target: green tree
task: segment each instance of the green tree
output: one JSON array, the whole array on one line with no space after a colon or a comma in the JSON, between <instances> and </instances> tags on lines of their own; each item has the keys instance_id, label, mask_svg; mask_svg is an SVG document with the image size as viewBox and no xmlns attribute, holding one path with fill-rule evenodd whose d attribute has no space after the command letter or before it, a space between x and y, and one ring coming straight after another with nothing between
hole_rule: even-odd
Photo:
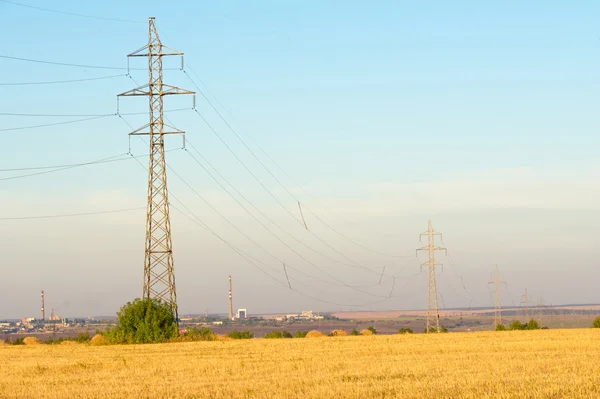
<instances>
[{"instance_id":1,"label":"green tree","mask_svg":"<svg viewBox=\"0 0 600 399\"><path fill-rule=\"evenodd\" d=\"M506 329L506 327L502 324L497 324L495 328L496 331L505 331Z\"/></svg>"},{"instance_id":2,"label":"green tree","mask_svg":"<svg viewBox=\"0 0 600 399\"><path fill-rule=\"evenodd\" d=\"M355 336L356 336L360 335L359 331L355 328L353 328L350 334L350 335Z\"/></svg>"},{"instance_id":3,"label":"green tree","mask_svg":"<svg viewBox=\"0 0 600 399\"><path fill-rule=\"evenodd\" d=\"M408 328L400 328L398 332L398 334L412 334L414 333L412 329Z\"/></svg>"},{"instance_id":4,"label":"green tree","mask_svg":"<svg viewBox=\"0 0 600 399\"><path fill-rule=\"evenodd\" d=\"M372 326L370 326L366 329L370 330L373 334L377 334L377 333L376 329Z\"/></svg>"},{"instance_id":5,"label":"green tree","mask_svg":"<svg viewBox=\"0 0 600 399\"><path fill-rule=\"evenodd\" d=\"M308 331L298 331L294 334L294 338L305 338L308 333Z\"/></svg>"},{"instance_id":6,"label":"green tree","mask_svg":"<svg viewBox=\"0 0 600 399\"><path fill-rule=\"evenodd\" d=\"M600 316L598 317L596 317L593 322L592 327L593 328L600 328Z\"/></svg>"},{"instance_id":7,"label":"green tree","mask_svg":"<svg viewBox=\"0 0 600 399\"><path fill-rule=\"evenodd\" d=\"M129 302L123 306L117 314L118 318L118 322L115 327L107 331L106 336L109 343L131 343L135 344L164 342L174 337L178 334L174 313L169 304L158 299L150 298L141 299L137 298L133 302Z\"/></svg>"},{"instance_id":8,"label":"green tree","mask_svg":"<svg viewBox=\"0 0 600 399\"><path fill-rule=\"evenodd\" d=\"M532 318L529 322L524 325L524 329L527 330L536 330L540 329L540 325L539 324L536 320Z\"/></svg>"}]
</instances>

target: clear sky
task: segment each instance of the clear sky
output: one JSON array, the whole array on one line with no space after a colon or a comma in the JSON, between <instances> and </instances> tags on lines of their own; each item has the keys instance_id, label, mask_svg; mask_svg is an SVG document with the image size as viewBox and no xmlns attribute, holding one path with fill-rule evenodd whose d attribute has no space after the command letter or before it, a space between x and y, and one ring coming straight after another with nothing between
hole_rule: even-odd
<instances>
[{"instance_id":1,"label":"clear sky","mask_svg":"<svg viewBox=\"0 0 600 399\"><path fill-rule=\"evenodd\" d=\"M293 196L286 192L257 161L199 93L196 108L268 190L262 188L192 109L166 114L173 125L186 131L190 143L263 214L246 204L246 208L274 232L270 234L205 173L176 136L167 138L168 162L195 191L170 172L169 189L194 214L227 241L265 263L258 265L281 282L275 282L189 219L173 210L172 223L180 313L227 312L227 274L234 275L234 307L248 308L249 313L312 310L405 309L426 307L426 276L414 254L429 218L443 237L450 256L438 258L445 266L437 277L442 307L491 306L490 272L498 264L508 285L502 300L505 305L518 304L526 287L535 303L598 303L597 285L600 275L595 244L600 232L598 133L600 37L597 2L520 1L484 2L226 1L216 2L112 1L96 2L23 0L23 4L76 14L57 13L0 1L2 56L93 66L127 68L126 55L147 43L147 17L154 16L164 44L184 52L187 72L240 136ZM10 180L4 178L50 170L4 171L8 169L88 162L127 153L129 126L116 116L40 128L2 130L83 119L85 115L115 114L118 94L147 81L145 59L131 59L131 80L126 70L54 65L0 58L0 170L0 218L108 211L145 207L146 173L133 159L79 167ZM47 307L64 316L113 315L121 304L141 294L144 235L144 210L50 219L0 220L0 319L39 315L39 290L46 290ZM165 61L165 82L197 91L174 57ZM307 232L289 213L298 219L297 201L351 240L380 253L404 256L396 258L371 252L332 231L306 210ZM146 98L121 98L120 113L146 112ZM166 98L166 110L192 107L191 97ZM132 152L145 165L147 148L141 140L131 139ZM98 77L107 79L46 85L6 85L12 83L76 80ZM145 115L123 116L134 128L146 124ZM289 265L290 291L280 261ZM254 144L254 140L284 170L285 174ZM198 197L204 198L225 217L219 216Z\"/></svg>"}]
</instances>

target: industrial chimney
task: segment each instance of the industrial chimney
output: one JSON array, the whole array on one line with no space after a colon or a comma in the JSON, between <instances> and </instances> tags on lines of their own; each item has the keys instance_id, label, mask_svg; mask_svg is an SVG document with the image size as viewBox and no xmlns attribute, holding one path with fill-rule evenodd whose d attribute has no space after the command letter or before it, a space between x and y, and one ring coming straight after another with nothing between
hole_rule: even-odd
<instances>
[{"instance_id":1,"label":"industrial chimney","mask_svg":"<svg viewBox=\"0 0 600 399\"><path fill-rule=\"evenodd\" d=\"M230 274L229 277L229 320L233 320L233 314L232 295L232 279Z\"/></svg>"},{"instance_id":2,"label":"industrial chimney","mask_svg":"<svg viewBox=\"0 0 600 399\"><path fill-rule=\"evenodd\" d=\"M41 294L41 320L45 320L45 311L44 296L44 292L42 289Z\"/></svg>"}]
</instances>

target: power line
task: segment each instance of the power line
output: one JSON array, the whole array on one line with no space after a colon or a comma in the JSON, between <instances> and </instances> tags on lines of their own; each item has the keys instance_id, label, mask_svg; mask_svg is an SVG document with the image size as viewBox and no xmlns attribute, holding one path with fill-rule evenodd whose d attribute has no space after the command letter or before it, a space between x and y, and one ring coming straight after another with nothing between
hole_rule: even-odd
<instances>
[{"instance_id":1,"label":"power line","mask_svg":"<svg viewBox=\"0 0 600 399\"><path fill-rule=\"evenodd\" d=\"M304 227L301 221L296 218L275 195L272 191L268 189L262 181L256 176L227 143L204 117L195 109L195 113L200 117L209 128L243 167L261 186L291 217L303 227ZM307 231L318 240L342 257L358 266L359 268L370 269L369 268L351 259L344 254L333 247L310 230L305 230Z\"/></svg>"},{"instance_id":2,"label":"power line","mask_svg":"<svg viewBox=\"0 0 600 399\"><path fill-rule=\"evenodd\" d=\"M146 208L138 207L136 208L130 208L111 210L91 212L78 213L64 214L46 215L40 216L33 216L11 217L0 217L0 221L19 220L45 219L71 217L87 216L105 214L127 212L137 210L142 210Z\"/></svg>"},{"instance_id":3,"label":"power line","mask_svg":"<svg viewBox=\"0 0 600 399\"><path fill-rule=\"evenodd\" d=\"M123 77L127 75L121 74L117 75L113 75L98 77L78 79L69 80L51 81L29 82L6 82L0 83L0 86L16 86L35 85L58 84L79 82L100 80L109 79L119 77Z\"/></svg>"},{"instance_id":4,"label":"power line","mask_svg":"<svg viewBox=\"0 0 600 399\"><path fill-rule=\"evenodd\" d=\"M121 70L144 70L146 69L138 68L117 67L109 66L91 65L81 64L77 64L62 62L58 62L42 60L34 59L19 57L0 55L0 58L9 59L28 62L37 63L47 64L51 65L64 66L84 68L93 69Z\"/></svg>"},{"instance_id":5,"label":"power line","mask_svg":"<svg viewBox=\"0 0 600 399\"><path fill-rule=\"evenodd\" d=\"M117 115L113 113L111 114L106 113L100 114L51 114L29 113L14 113L0 112L0 116L10 116L33 117L96 117L112 115ZM147 111L145 112L118 113L118 115L126 116L139 115L146 115L149 113ZM169 113L192 110L190 108L177 108L179 109L165 110L164 113Z\"/></svg>"},{"instance_id":6,"label":"power line","mask_svg":"<svg viewBox=\"0 0 600 399\"><path fill-rule=\"evenodd\" d=\"M99 119L111 116L116 116L116 114L105 114L102 115L73 120L46 124L37 125L33 125L20 127L8 128L0 129L0 132L21 130L32 129L42 128L46 127L62 125L76 123Z\"/></svg>"},{"instance_id":7,"label":"power line","mask_svg":"<svg viewBox=\"0 0 600 399\"><path fill-rule=\"evenodd\" d=\"M146 157L149 155L142 155L134 156L129 153L124 153L109 157L98 160L81 163L59 165L45 166L14 168L0 169L0 172L8 172L34 170L44 170L43 172L39 172L8 177L4 178L0 178L0 181L11 180L33 176L57 172L83 166L108 163L124 161L136 158ZM166 152L181 150L178 148L174 149L164 151ZM118 158L123 157L125 158Z\"/></svg>"},{"instance_id":8,"label":"power line","mask_svg":"<svg viewBox=\"0 0 600 399\"><path fill-rule=\"evenodd\" d=\"M28 8L49 12L66 15L79 17L92 19L96 19L110 21L129 23L145 23L141 21L130 20L117 18L89 15L70 12L63 11L52 9L36 6L21 3L7 0L0 0L0 1L5 3Z\"/></svg>"},{"instance_id":9,"label":"power line","mask_svg":"<svg viewBox=\"0 0 600 399\"><path fill-rule=\"evenodd\" d=\"M94 161L78 164L73 164L69 165L61 166L55 169L32 173L8 177L0 178L0 181L13 180L17 179L51 173L71 169L82 166L112 162L122 161L130 158L114 159L116 158L125 156L128 154L120 154L113 156ZM36 170L35 169L28 169L30 170ZM26 168L23 170L27 170Z\"/></svg>"},{"instance_id":10,"label":"power line","mask_svg":"<svg viewBox=\"0 0 600 399\"><path fill-rule=\"evenodd\" d=\"M237 231L252 243L280 263L284 263L284 261L273 254L260 245L254 240L240 229L232 222L220 212L202 196L177 172L171 166L167 165L168 169L173 173L197 196L226 222ZM274 235L276 239L302 259L319 271L338 283L342 286L346 287L370 296L380 297L380 296L358 289L346 283L319 267L301 254L284 241L280 239L277 235ZM317 278L298 269L288 265L289 268L298 272L308 277L316 279L319 281L326 282L326 281ZM330 281L326 283L332 284Z\"/></svg>"},{"instance_id":11,"label":"power line","mask_svg":"<svg viewBox=\"0 0 600 399\"><path fill-rule=\"evenodd\" d=\"M279 185L297 202L301 202L299 200L281 181L265 164L247 144L233 127L227 121L202 90L194 81L184 68L182 71L188 78L209 105L225 124L234 134L241 143ZM314 216L322 223L343 238L360 247L371 252L390 257L407 257L405 256L391 255L373 250L351 239L334 228L330 225L326 223L304 205L305 209ZM311 231L309 230L314 236L330 248L350 261L354 262L353 260L346 257L332 247ZM286 211L291 216L302 226L307 227L303 223L294 216L291 213L277 198L277 201ZM196 110L196 112L204 121L209 127L214 132L204 117ZM215 132L219 138L228 148L233 153L233 152L220 136ZM259 147L257 143L253 140L255 144L260 148L262 152L266 154L266 152ZM275 163L270 156L269 158L274 163ZM197 76L193 71L190 67L193 73ZM233 154L238 158L237 155Z\"/></svg>"},{"instance_id":12,"label":"power line","mask_svg":"<svg viewBox=\"0 0 600 399\"><path fill-rule=\"evenodd\" d=\"M271 223L284 233L306 248L331 261L344 265L356 268L362 268L362 267L349 264L339 261L313 248L297 238L279 225L257 207L234 186L200 153L192 143L188 140L187 142L192 149L201 157L204 162L208 164L217 175L222 179L244 200L255 210ZM239 201L223 184L190 153L188 152L190 156L216 183L254 219L272 235L279 240L281 239L271 230L266 226ZM379 273L367 268L365 269L378 275Z\"/></svg>"}]
</instances>

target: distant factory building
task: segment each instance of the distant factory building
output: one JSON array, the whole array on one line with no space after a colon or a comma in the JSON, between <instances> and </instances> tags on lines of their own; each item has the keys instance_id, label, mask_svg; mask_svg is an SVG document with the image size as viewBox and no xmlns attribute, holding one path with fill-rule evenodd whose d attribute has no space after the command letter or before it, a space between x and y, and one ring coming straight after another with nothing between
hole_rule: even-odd
<instances>
[{"instance_id":1,"label":"distant factory building","mask_svg":"<svg viewBox=\"0 0 600 399\"><path fill-rule=\"evenodd\" d=\"M246 319L247 317L247 309L238 309L237 312L237 319L242 320Z\"/></svg>"}]
</instances>

